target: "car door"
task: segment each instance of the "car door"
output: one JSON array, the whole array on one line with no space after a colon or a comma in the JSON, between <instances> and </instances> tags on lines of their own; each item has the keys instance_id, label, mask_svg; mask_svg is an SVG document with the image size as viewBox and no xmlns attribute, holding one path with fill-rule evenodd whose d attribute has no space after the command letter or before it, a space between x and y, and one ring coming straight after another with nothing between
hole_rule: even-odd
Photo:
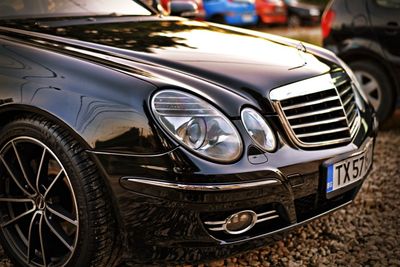
<instances>
[{"instance_id":1,"label":"car door","mask_svg":"<svg viewBox=\"0 0 400 267\"><path fill-rule=\"evenodd\" d=\"M372 28L380 43L386 57L391 63L395 65L398 73L400 73L400 0L368 0L368 4L369 16Z\"/></svg>"}]
</instances>

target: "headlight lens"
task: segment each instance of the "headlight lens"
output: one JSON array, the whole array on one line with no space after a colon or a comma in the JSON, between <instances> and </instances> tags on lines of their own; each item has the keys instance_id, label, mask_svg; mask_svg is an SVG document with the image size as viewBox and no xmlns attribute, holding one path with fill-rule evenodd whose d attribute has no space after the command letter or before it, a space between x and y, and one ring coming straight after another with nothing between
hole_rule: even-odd
<instances>
[{"instance_id":1,"label":"headlight lens","mask_svg":"<svg viewBox=\"0 0 400 267\"><path fill-rule=\"evenodd\" d=\"M155 94L151 101L152 109L157 119L166 130L180 143L190 150L209 159L220 162L231 162L239 158L242 152L242 144L241 139L236 129L228 119L223 114L206 102L190 94L175 90L164 90Z\"/></svg>"},{"instance_id":2,"label":"headlight lens","mask_svg":"<svg viewBox=\"0 0 400 267\"><path fill-rule=\"evenodd\" d=\"M271 152L275 150L277 144L276 140L275 135L270 127L261 115L254 110L250 108L246 108L242 110L241 115L242 121L246 129L250 136L257 145L262 149L266 151Z\"/></svg>"}]
</instances>

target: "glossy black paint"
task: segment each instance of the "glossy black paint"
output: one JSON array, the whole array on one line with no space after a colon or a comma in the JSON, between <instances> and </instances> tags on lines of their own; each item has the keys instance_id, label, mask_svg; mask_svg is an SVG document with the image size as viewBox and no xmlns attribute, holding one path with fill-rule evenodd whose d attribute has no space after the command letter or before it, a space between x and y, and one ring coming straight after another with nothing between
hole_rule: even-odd
<instances>
[{"instance_id":1,"label":"glossy black paint","mask_svg":"<svg viewBox=\"0 0 400 267\"><path fill-rule=\"evenodd\" d=\"M269 91L277 87L326 73L340 64L333 54L315 46L306 45L308 53L302 56L296 48L299 42L265 34L174 18L150 17L141 18L131 17L26 20L22 21L0 21L0 124L22 112L37 113L59 123L74 133L96 162L108 184L121 231L121 241L124 247L122 259L142 264L184 262L198 262L224 257L260 246L279 237L265 232L226 241L211 236L200 221L205 216L221 216L238 210L278 204L284 220L278 226L285 230L298 225L315 216L352 200L362 183L357 184L339 199L329 202L323 196L323 164L326 160L353 153L369 139L375 137L374 116L369 107L361 114L362 126L352 143L344 146L310 150L299 149L291 143L269 100ZM149 108L150 97L160 88L176 88L191 92L211 102L233 121L240 133L244 144L244 152L239 160L230 164L218 164L201 159L177 144L157 125ZM240 121L240 110L248 105L260 111L278 134L279 146L275 153L256 153L267 158L258 165L248 159L254 153L254 145ZM226 183L272 179L279 180L277 184L253 189L223 192L197 192L145 186L127 181L134 177L186 183ZM317 198L320 205L301 214L297 203L309 196Z\"/></svg>"},{"instance_id":2,"label":"glossy black paint","mask_svg":"<svg viewBox=\"0 0 400 267\"><path fill-rule=\"evenodd\" d=\"M376 0L365 0L355 1L333 0L326 8L335 11L335 16L329 36L323 39L323 46L328 49L334 52L340 57L347 62L351 62L357 60L368 60L381 67L389 75L394 89L398 98L400 95L400 50L399 46L400 38L400 8L379 5Z\"/></svg>"}]
</instances>

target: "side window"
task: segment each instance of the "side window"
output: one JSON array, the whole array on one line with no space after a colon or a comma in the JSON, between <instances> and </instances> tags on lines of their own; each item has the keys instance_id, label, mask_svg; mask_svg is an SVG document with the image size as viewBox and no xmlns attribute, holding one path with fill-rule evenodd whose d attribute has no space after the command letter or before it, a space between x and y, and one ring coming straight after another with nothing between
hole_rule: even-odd
<instances>
[{"instance_id":1,"label":"side window","mask_svg":"<svg viewBox=\"0 0 400 267\"><path fill-rule=\"evenodd\" d=\"M376 0L376 3L380 6L387 8L393 8L400 9L400 0Z\"/></svg>"}]
</instances>

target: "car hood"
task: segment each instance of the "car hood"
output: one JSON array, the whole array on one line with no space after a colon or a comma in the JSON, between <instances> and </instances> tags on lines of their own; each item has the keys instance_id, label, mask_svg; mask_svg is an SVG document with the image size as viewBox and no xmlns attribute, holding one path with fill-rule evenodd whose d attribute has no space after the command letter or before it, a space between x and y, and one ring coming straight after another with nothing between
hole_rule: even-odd
<instances>
[{"instance_id":1,"label":"car hood","mask_svg":"<svg viewBox=\"0 0 400 267\"><path fill-rule=\"evenodd\" d=\"M284 39L275 36L232 27L174 18L163 18L153 17L144 19L124 18L106 18L51 20L21 23L12 26L22 28L24 34L39 34L43 44L43 38L68 44L68 46L57 46L58 49L80 47L74 51L87 52L85 58L90 58L94 51L104 54L111 54L115 57L122 57L132 62L139 62L144 69L147 65L152 66L152 72L157 72L156 68L163 69L168 69L194 79L200 79L240 94L245 90L267 98L270 90L280 86L328 72L331 68L329 58L330 54L325 54L317 49L307 49L297 41ZM164 83L172 83L170 79ZM31 40L36 40L37 36Z\"/></svg>"}]
</instances>

